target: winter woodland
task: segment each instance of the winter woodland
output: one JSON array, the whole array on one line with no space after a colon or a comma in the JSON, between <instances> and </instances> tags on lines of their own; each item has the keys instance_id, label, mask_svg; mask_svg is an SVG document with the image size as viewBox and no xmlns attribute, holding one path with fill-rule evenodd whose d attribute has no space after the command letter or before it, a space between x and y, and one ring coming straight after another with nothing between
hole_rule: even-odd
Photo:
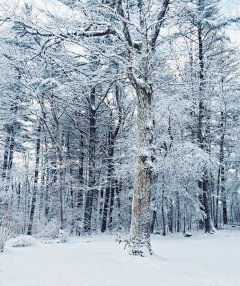
<instances>
[{"instance_id":1,"label":"winter woodland","mask_svg":"<svg viewBox=\"0 0 240 286\"><path fill-rule=\"evenodd\" d=\"M193 230L213 234L225 227L239 228L240 222L240 184L239 180L240 158L240 128L239 47L231 40L228 32L238 26L240 1L231 1L231 10L222 9L222 1L198 0L65 0L26 1L1 0L0 5L0 168L0 241L1 249L9 238L21 235L31 235L37 238L59 238L61 242L68 242L69 237L87 237L91 235L115 234L127 244L127 253L138 256L150 256L153 252L150 237L150 233L168 236L172 233L190 234Z\"/></svg>"}]
</instances>

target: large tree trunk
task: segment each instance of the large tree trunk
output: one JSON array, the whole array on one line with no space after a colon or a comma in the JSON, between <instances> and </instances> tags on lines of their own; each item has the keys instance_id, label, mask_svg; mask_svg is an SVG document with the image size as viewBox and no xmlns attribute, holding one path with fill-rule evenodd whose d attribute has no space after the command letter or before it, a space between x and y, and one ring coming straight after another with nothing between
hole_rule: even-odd
<instances>
[{"instance_id":1,"label":"large tree trunk","mask_svg":"<svg viewBox=\"0 0 240 286\"><path fill-rule=\"evenodd\" d=\"M150 239L150 209L151 187L151 176L152 170L151 166L152 156L152 143L153 139L152 128L153 130L152 121L151 108L152 94L150 90L149 93L146 89L138 88L136 89L137 95L137 101L138 113L137 117L138 137L138 146L134 188L132 208L130 235L128 250L130 254L144 256L152 254Z\"/></svg>"}]
</instances>

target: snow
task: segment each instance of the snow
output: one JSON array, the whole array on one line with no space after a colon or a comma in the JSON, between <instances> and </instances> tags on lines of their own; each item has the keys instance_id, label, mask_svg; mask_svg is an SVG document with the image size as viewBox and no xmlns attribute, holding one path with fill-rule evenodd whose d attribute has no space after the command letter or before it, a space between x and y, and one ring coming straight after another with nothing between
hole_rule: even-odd
<instances>
[{"instance_id":1,"label":"snow","mask_svg":"<svg viewBox=\"0 0 240 286\"><path fill-rule=\"evenodd\" d=\"M240 285L240 230L222 230L213 235L193 232L193 236L187 238L179 234L165 236L155 235L151 237L154 255L146 258L128 256L123 244L115 243L116 235L104 235L82 238L71 238L69 243L61 244L54 240L49 241L39 240L37 246L18 248L6 246L4 252L0 254L0 286L76 286L81 285L86 286L117 285L132 286L176 286L180 285L229 286Z\"/></svg>"},{"instance_id":2,"label":"snow","mask_svg":"<svg viewBox=\"0 0 240 286\"><path fill-rule=\"evenodd\" d=\"M10 239L7 243L7 246L14 247L23 247L32 246L36 246L37 243L36 243L35 239L31 236L26 235L22 235L20 236L19 236L15 238Z\"/></svg>"}]
</instances>

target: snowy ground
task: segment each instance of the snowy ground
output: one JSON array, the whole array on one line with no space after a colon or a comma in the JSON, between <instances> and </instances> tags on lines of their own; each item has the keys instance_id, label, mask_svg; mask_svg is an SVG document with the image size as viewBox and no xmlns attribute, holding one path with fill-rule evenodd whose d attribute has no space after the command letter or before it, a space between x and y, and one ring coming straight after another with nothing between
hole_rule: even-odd
<instances>
[{"instance_id":1,"label":"snowy ground","mask_svg":"<svg viewBox=\"0 0 240 286\"><path fill-rule=\"evenodd\" d=\"M114 241L116 236L94 236L90 238L74 238L67 244L39 242L37 246L20 248L6 247L3 253L0 253L0 286L103 286L156 286L190 286L194 285L209 286L240 286L240 230L231 231L223 230L213 235L199 234L193 233L192 237L186 238L179 235L169 235L165 237L158 235L152 236L152 245L155 255L148 258L143 258L128 256L123 244L119 244Z\"/></svg>"}]
</instances>

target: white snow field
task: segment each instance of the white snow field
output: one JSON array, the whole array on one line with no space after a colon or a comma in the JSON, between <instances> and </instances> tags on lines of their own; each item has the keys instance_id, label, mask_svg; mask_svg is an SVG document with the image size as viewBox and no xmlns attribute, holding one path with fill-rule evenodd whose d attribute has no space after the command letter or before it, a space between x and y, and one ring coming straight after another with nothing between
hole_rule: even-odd
<instances>
[{"instance_id":1,"label":"white snow field","mask_svg":"<svg viewBox=\"0 0 240 286\"><path fill-rule=\"evenodd\" d=\"M165 237L158 235L152 235L152 245L155 255L145 258L128 256L123 244L119 244L115 242L116 235L102 235L85 238L72 238L69 243L61 244L54 241L38 241L37 246L16 248L7 246L2 254L0 252L0 286L103 286L173 286L200 286L240 286L240 230L224 230L212 235L194 232L192 237L186 238L178 234L169 235Z\"/></svg>"}]
</instances>

